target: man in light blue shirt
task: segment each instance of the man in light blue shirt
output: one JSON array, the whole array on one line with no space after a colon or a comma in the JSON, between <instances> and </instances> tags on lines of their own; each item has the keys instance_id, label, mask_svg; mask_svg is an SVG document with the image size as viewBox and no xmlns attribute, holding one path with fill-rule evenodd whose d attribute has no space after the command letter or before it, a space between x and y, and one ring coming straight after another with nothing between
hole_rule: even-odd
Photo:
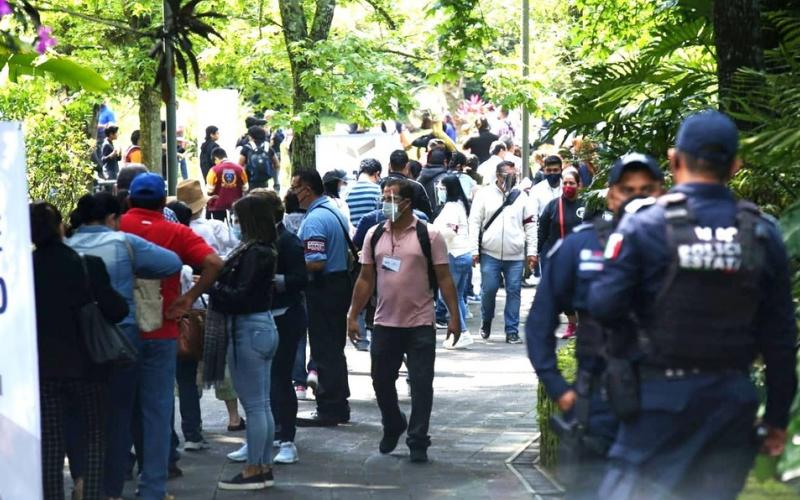
<instances>
[{"instance_id":1,"label":"man in light blue shirt","mask_svg":"<svg viewBox=\"0 0 800 500\"><path fill-rule=\"evenodd\" d=\"M349 237L347 221L330 199L325 196L322 180L318 172L312 170L297 172L292 179L291 190L307 213L299 229L298 235L303 244L309 282L306 290L311 356L317 367L319 383L316 393L317 410L308 415L298 416L297 427L329 427L348 422L350 417L347 365L344 350L346 343L346 315L349 308L353 284L349 270L351 258L356 258L351 242Z\"/></svg>"}]
</instances>

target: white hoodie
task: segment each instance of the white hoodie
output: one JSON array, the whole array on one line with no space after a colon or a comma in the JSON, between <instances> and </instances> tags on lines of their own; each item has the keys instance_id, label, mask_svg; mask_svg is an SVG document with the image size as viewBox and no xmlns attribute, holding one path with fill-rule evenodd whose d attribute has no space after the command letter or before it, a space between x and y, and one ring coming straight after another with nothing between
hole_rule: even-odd
<instances>
[{"instance_id":1,"label":"white hoodie","mask_svg":"<svg viewBox=\"0 0 800 500\"><path fill-rule=\"evenodd\" d=\"M520 193L512 205L506 207L485 232L483 228L492 216L502 205L506 197L505 193L495 184L481 188L476 192L471 209L469 219L469 235L472 242L473 255L478 255L478 242L479 234L483 231L481 254L488 255L499 260L514 261L525 260L527 243L527 255L535 255L536 251L535 243L536 235L533 222L534 214L530 210L530 204L527 196L524 192Z\"/></svg>"},{"instance_id":2,"label":"white hoodie","mask_svg":"<svg viewBox=\"0 0 800 500\"><path fill-rule=\"evenodd\" d=\"M533 254L537 254L538 234L538 220L548 203L553 200L561 196L562 192L561 182L556 188L552 188L546 180L540 182L531 188L529 194L529 207L534 220L532 225L534 229L534 239Z\"/></svg>"}]
</instances>

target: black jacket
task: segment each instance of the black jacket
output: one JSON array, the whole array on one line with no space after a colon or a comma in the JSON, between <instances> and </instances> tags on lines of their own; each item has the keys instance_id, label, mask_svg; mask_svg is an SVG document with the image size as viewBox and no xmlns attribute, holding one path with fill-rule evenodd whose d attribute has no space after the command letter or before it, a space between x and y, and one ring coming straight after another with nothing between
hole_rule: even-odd
<instances>
[{"instance_id":1,"label":"black jacket","mask_svg":"<svg viewBox=\"0 0 800 500\"><path fill-rule=\"evenodd\" d=\"M432 216L432 210L430 201L423 185L413 179L408 178L404 174L397 172L390 172L388 176L380 181L382 191L387 180L391 178L405 179L411 182L414 193L412 200L412 209L418 210L426 214L430 220Z\"/></svg>"},{"instance_id":2,"label":"black jacket","mask_svg":"<svg viewBox=\"0 0 800 500\"><path fill-rule=\"evenodd\" d=\"M278 226L278 254L276 278L276 291L273 301L273 309L293 306L302 303L302 292L305 288L308 281L308 277L305 265L304 248L301 241L296 235L285 229L281 222Z\"/></svg>"},{"instance_id":3,"label":"black jacket","mask_svg":"<svg viewBox=\"0 0 800 500\"><path fill-rule=\"evenodd\" d=\"M211 153L220 146L215 141L209 140L204 142L201 146L199 157L200 166L204 181L207 177L208 173L214 165L214 160Z\"/></svg>"},{"instance_id":4,"label":"black jacket","mask_svg":"<svg viewBox=\"0 0 800 500\"><path fill-rule=\"evenodd\" d=\"M272 307L276 261L276 256L274 247L261 242L253 242L240 247L233 251L226 262L217 281L213 286L210 292L211 303L209 307L218 312L226 314L248 314L269 311Z\"/></svg>"},{"instance_id":5,"label":"black jacket","mask_svg":"<svg viewBox=\"0 0 800 500\"><path fill-rule=\"evenodd\" d=\"M559 200L563 200L563 235L565 236L571 233L573 229L582 223L585 209L583 200L579 198L571 201L562 197L549 201L539 218L538 225L538 251L539 255L546 254L562 236L562 232Z\"/></svg>"},{"instance_id":6,"label":"black jacket","mask_svg":"<svg viewBox=\"0 0 800 500\"><path fill-rule=\"evenodd\" d=\"M78 308L96 299L101 312L109 322L118 323L128 315L128 305L124 298L113 289L104 262L99 257L85 256L90 284L87 284L81 257L65 244L59 242L47 245L33 252L34 278L36 305L37 331L40 379L102 379L105 373L103 368L91 362L78 326Z\"/></svg>"},{"instance_id":7,"label":"black jacket","mask_svg":"<svg viewBox=\"0 0 800 500\"><path fill-rule=\"evenodd\" d=\"M438 207L439 203L438 202L435 183L443 176L448 174L447 169L442 166L426 166L421 172L419 176L418 181L423 187L425 191L431 207Z\"/></svg>"}]
</instances>

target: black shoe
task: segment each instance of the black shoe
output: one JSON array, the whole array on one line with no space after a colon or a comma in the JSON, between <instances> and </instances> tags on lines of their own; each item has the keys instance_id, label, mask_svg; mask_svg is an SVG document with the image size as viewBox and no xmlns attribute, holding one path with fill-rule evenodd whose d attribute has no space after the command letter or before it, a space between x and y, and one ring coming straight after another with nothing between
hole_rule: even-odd
<instances>
[{"instance_id":1,"label":"black shoe","mask_svg":"<svg viewBox=\"0 0 800 500\"><path fill-rule=\"evenodd\" d=\"M337 418L320 415L316 410L305 416L298 416L296 423L297 427L334 427L340 424L349 422L349 418Z\"/></svg>"},{"instance_id":2,"label":"black shoe","mask_svg":"<svg viewBox=\"0 0 800 500\"><path fill-rule=\"evenodd\" d=\"M490 336L491 332L491 324L489 323L483 323L481 328L480 331L480 335L483 340L488 340Z\"/></svg>"},{"instance_id":3,"label":"black shoe","mask_svg":"<svg viewBox=\"0 0 800 500\"><path fill-rule=\"evenodd\" d=\"M229 480L218 481L218 488L222 490L241 491L254 490L258 490L273 486L274 482L274 477L271 469L269 472L260 474L246 478L244 478L241 472Z\"/></svg>"},{"instance_id":4,"label":"black shoe","mask_svg":"<svg viewBox=\"0 0 800 500\"><path fill-rule=\"evenodd\" d=\"M236 426L228 426L227 429L229 432L233 432L242 431L246 430L246 425L245 418L241 416L240 420L240 424Z\"/></svg>"},{"instance_id":5,"label":"black shoe","mask_svg":"<svg viewBox=\"0 0 800 500\"><path fill-rule=\"evenodd\" d=\"M517 333L506 334L506 343L511 344L522 344L523 342L520 338Z\"/></svg>"},{"instance_id":6,"label":"black shoe","mask_svg":"<svg viewBox=\"0 0 800 500\"><path fill-rule=\"evenodd\" d=\"M401 436L406 430L408 426L406 415L401 411L402 423L402 428L397 432L393 432L391 433L384 429L384 433L379 445L379 451L383 454L389 454L395 449Z\"/></svg>"},{"instance_id":7,"label":"black shoe","mask_svg":"<svg viewBox=\"0 0 800 500\"><path fill-rule=\"evenodd\" d=\"M426 463L429 461L426 449L422 448L415 448L410 450L410 462L415 463Z\"/></svg>"},{"instance_id":8,"label":"black shoe","mask_svg":"<svg viewBox=\"0 0 800 500\"><path fill-rule=\"evenodd\" d=\"M176 463L171 463L168 468L168 479L173 479L178 478L183 476L183 474L182 470L178 467Z\"/></svg>"}]
</instances>

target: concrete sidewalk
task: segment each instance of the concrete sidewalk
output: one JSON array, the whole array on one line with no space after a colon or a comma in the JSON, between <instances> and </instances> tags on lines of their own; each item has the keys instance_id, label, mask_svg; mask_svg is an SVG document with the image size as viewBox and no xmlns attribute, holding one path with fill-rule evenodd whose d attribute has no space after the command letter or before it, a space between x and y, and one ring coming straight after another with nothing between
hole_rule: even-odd
<instances>
[{"instance_id":1,"label":"concrete sidewalk","mask_svg":"<svg viewBox=\"0 0 800 500\"><path fill-rule=\"evenodd\" d=\"M327 429L298 429L297 440L300 462L293 465L276 465L274 471L276 483L270 490L250 493L218 491L217 480L235 475L242 465L230 463L224 456L243 442L244 432L226 433L227 417L223 403L214 399L213 391L206 391L202 400L205 434L212 448L199 452L184 452L179 464L185 475L168 483L168 490L179 499L229 499L263 497L286 499L315 499L342 498L350 500L371 498L392 499L428 499L443 498L512 500L531 498L521 481L505 466L505 461L529 442L535 433L535 377L522 345L504 344L501 289L492 339L486 344L479 337L479 305L470 305L476 318L467 322L477 341L468 350L452 351L437 348L434 406L430 432L433 443L428 452L432 462L424 465L410 464L403 438L393 454L384 457L377 450L382 433L379 414L369 376L369 354L347 347L350 376L352 419L351 424ZM411 406L403 376L397 382L402 408L408 413ZM523 288L522 331L534 291ZM126 484L126 498L134 498L134 481ZM300 412L313 409L313 401L300 402ZM440 330L439 345L445 339Z\"/></svg>"}]
</instances>

